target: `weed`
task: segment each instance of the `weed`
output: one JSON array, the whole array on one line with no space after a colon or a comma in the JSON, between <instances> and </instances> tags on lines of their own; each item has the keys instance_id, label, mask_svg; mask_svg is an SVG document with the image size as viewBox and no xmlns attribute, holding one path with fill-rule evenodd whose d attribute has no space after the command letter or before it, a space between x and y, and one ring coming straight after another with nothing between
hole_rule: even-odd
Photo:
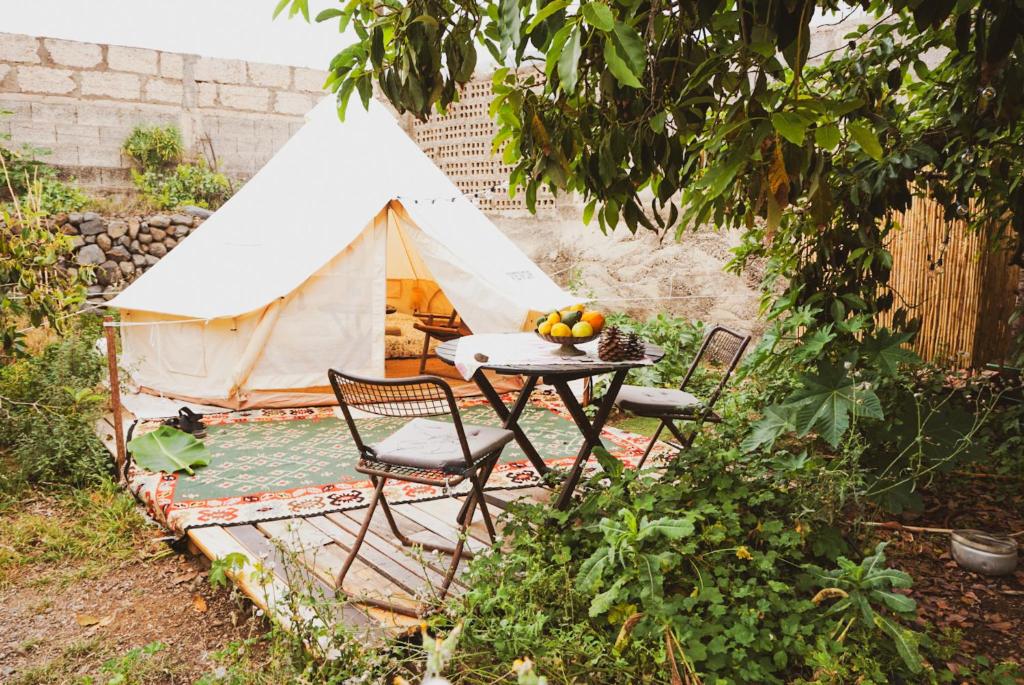
<instances>
[{"instance_id":1,"label":"weed","mask_svg":"<svg viewBox=\"0 0 1024 685\"><path fill-rule=\"evenodd\" d=\"M114 566L138 557L146 528L145 522L137 511L133 498L114 484L108 482L91 489L59 492L48 490L30 491L19 504L7 507L0 518L0 538L5 542L0 548L0 588L7 587L16 578L31 570L36 576L36 582L68 582L75 578L95 576Z\"/></svg>"}]
</instances>

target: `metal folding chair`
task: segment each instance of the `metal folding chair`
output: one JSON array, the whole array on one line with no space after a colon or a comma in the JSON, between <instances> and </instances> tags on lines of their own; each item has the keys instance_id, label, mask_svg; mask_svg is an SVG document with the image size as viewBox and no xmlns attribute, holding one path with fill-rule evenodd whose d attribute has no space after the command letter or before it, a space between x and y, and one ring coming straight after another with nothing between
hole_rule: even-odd
<instances>
[{"instance_id":1,"label":"metal folding chair","mask_svg":"<svg viewBox=\"0 0 1024 685\"><path fill-rule=\"evenodd\" d=\"M720 423L722 418L712 410L750 341L752 336L738 333L721 326L714 326L706 335L696 356L687 371L678 389L623 385L614 401L618 407L639 416L660 419L659 426L638 464L637 469L642 467L664 429L668 429L677 440L680 451L688 449L692 444L703 422ZM724 370L717 385L711 394L703 400L690 393L687 389L699 365L710 360ZM685 421L694 422L694 428L686 434L675 424Z\"/></svg>"},{"instance_id":2,"label":"metal folding chair","mask_svg":"<svg viewBox=\"0 0 1024 685\"><path fill-rule=\"evenodd\" d=\"M446 595L462 557L473 556L465 547L467 531L478 505L491 542L495 541L495 530L484 496L484 486L505 445L513 439L513 432L501 428L463 424L453 393L446 382L435 376L420 376L397 379L366 378L331 369L328 376L360 456L356 470L369 476L375 488L366 514L351 550L336 579L337 589L355 598L358 602L371 604L396 612L414 616L419 615L405 607L381 600L352 595L342 587L345 577L357 556L379 504L393 533L404 546L416 545L451 555L452 559L439 592L441 599ZM383 489L390 479L451 489L468 479L473 485L456 520L460 538L451 546L414 542L399 530ZM411 418L404 426L380 442L364 443L352 413L352 408L378 415ZM422 417L451 414L451 422L431 420Z\"/></svg>"}]
</instances>

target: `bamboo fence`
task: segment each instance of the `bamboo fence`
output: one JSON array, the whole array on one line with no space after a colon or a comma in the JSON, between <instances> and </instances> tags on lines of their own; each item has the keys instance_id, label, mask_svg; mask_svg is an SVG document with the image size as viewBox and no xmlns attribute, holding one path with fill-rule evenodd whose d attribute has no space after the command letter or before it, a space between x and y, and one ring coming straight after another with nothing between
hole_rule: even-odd
<instances>
[{"instance_id":1,"label":"bamboo fence","mask_svg":"<svg viewBox=\"0 0 1024 685\"><path fill-rule=\"evenodd\" d=\"M969 231L964 221L946 221L941 205L929 200L917 198L909 210L896 217L901 228L894 230L888 247L894 258L890 284L895 293L894 308L902 307L908 310L909 317L921 319L921 329L912 347L922 358L960 368L979 367L989 362L1002 362L1011 350L1012 336L1010 318L1015 306L1020 275L1019 268L1011 264L1009 249L991 247L984 234ZM883 316L883 323L891 323L892 313Z\"/></svg>"}]
</instances>

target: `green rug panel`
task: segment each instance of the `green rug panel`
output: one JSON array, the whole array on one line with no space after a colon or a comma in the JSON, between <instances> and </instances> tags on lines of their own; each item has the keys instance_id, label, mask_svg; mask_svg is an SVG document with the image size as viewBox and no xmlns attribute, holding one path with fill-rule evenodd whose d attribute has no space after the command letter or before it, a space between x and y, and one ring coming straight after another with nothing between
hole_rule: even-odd
<instances>
[{"instance_id":1,"label":"green rug panel","mask_svg":"<svg viewBox=\"0 0 1024 685\"><path fill-rule=\"evenodd\" d=\"M173 499L178 502L239 496L347 481L363 481L367 477L354 470L358 455L345 422L337 417L319 420L289 420L239 423L209 426L204 442L211 455L211 464L192 477L180 476ZM574 457L582 440L575 424L547 409L531 406L524 411L520 424L540 454L546 458ZM381 417L357 421L361 436L367 444L378 441L400 428L408 419ZM462 410L463 423L498 426L501 422L489 406L477 406ZM503 450L502 461L522 461L526 457L513 441ZM435 420L451 420L442 416Z\"/></svg>"}]
</instances>

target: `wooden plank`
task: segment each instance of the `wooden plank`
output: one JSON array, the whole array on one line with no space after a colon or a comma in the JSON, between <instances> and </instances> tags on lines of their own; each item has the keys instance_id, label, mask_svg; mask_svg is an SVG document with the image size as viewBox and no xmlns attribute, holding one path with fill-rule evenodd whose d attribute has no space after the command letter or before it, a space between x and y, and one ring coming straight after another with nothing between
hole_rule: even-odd
<instances>
[{"instance_id":1,"label":"wooden plank","mask_svg":"<svg viewBox=\"0 0 1024 685\"><path fill-rule=\"evenodd\" d=\"M270 521L256 524L261 531L295 550L311 570L326 582L333 585L347 556L347 552L305 519L288 519L281 521ZM389 602L414 611L420 610L420 604L413 596L384 577L364 561L357 557L345 578L345 590L356 604L361 596Z\"/></svg>"},{"instance_id":2,"label":"wooden plank","mask_svg":"<svg viewBox=\"0 0 1024 685\"><path fill-rule=\"evenodd\" d=\"M385 575L392 573L399 574L393 579L400 584L409 582L412 578L416 578L414 587L419 587L426 583L436 588L444 582L444 572L416 558L396 539L392 540L381 537L371 528L366 531L363 544L363 550L373 550L360 555L372 559L383 559L387 561L374 561L374 565L379 565ZM353 541L362 523L340 515L332 514L324 517L334 528L343 532ZM391 569L392 565L400 568Z\"/></svg>"},{"instance_id":3,"label":"wooden plank","mask_svg":"<svg viewBox=\"0 0 1024 685\"><path fill-rule=\"evenodd\" d=\"M431 511L446 521L451 521L453 526L457 525L455 522L464 502L464 499L445 498L429 502ZM491 542L478 505L474 510L474 515L469 527L468 534L485 545L490 546ZM493 522L496 526L496 532L501 532L496 523L496 518L500 510L496 511L494 507L489 505L488 509Z\"/></svg>"},{"instance_id":4,"label":"wooden plank","mask_svg":"<svg viewBox=\"0 0 1024 685\"><path fill-rule=\"evenodd\" d=\"M451 544L459 538L459 532L452 516L448 522L446 513L442 510L430 508L431 502L417 502L391 506L393 509L416 521L429 530L442 537ZM478 540L470 535L467 539L466 545L473 553L484 551L489 545Z\"/></svg>"},{"instance_id":5,"label":"wooden plank","mask_svg":"<svg viewBox=\"0 0 1024 685\"><path fill-rule=\"evenodd\" d=\"M374 540L373 544L383 552L392 554L395 558L403 557L407 559L408 563L420 566L422 562L427 564L434 572L443 577L447 570L446 555L436 559L428 553L418 556L412 549L404 547L394 536L382 511L377 510L374 515L368 535L368 540ZM439 545L448 545L452 542L434 533L397 511L392 511L393 515L401 531L415 542ZM357 530L362 521L361 511L356 510L329 514L326 517L350 530ZM453 591L458 587L465 588L459 581L457 572L453 585Z\"/></svg>"},{"instance_id":6,"label":"wooden plank","mask_svg":"<svg viewBox=\"0 0 1024 685\"><path fill-rule=\"evenodd\" d=\"M392 583L401 588L410 595L415 596L424 585L429 583L424 576L416 574L403 566L394 559L382 553L364 539L360 548L358 558ZM356 536L325 517L320 516L306 518L311 525L327 535L349 555L355 544Z\"/></svg>"},{"instance_id":7,"label":"wooden plank","mask_svg":"<svg viewBox=\"0 0 1024 685\"><path fill-rule=\"evenodd\" d=\"M322 620L308 607L297 607L297 614L293 613L287 602L289 591L288 586L275 577L260 572L257 567L259 560L253 558L251 553L221 527L214 526L189 530L188 536L205 555L212 560L223 558L232 553L243 554L247 560L242 568L229 570L229 575L239 587L254 603L265 611L272 614L285 629L292 629L297 619L317 625L323 625ZM318 641L324 650L330 650L328 639L325 635Z\"/></svg>"},{"instance_id":8,"label":"wooden plank","mask_svg":"<svg viewBox=\"0 0 1024 685\"><path fill-rule=\"evenodd\" d=\"M269 570L285 585L294 588L294 583L298 582L329 599L337 598L334 588L296 561L288 559L279 547L270 540L254 525L239 525L225 528L226 532L236 540L249 552L251 557L262 560L263 565ZM357 606L342 602L338 607L340 619L348 626L372 625L376 622ZM302 573L303 578L296 578L296 573Z\"/></svg>"},{"instance_id":9,"label":"wooden plank","mask_svg":"<svg viewBox=\"0 0 1024 685\"><path fill-rule=\"evenodd\" d=\"M489 496L488 503L492 505L492 498L503 501L505 504L525 499L540 504L547 504L553 495L553 491L547 488L541 487L531 487L529 488L486 491L485 494Z\"/></svg>"},{"instance_id":10,"label":"wooden plank","mask_svg":"<svg viewBox=\"0 0 1024 685\"><path fill-rule=\"evenodd\" d=\"M117 455L112 416L107 415L95 421L94 428L94 432L100 440L106 450L116 459Z\"/></svg>"}]
</instances>

